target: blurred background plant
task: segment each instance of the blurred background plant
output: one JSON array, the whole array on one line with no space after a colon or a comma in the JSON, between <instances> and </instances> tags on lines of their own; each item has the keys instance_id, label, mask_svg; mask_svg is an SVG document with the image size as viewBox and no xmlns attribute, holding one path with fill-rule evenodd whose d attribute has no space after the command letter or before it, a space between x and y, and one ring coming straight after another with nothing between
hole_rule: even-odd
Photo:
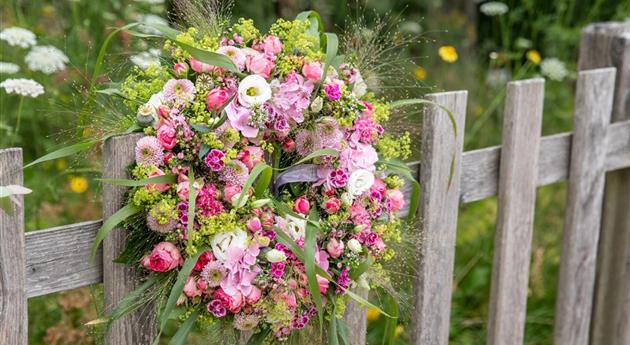
<instances>
[{"instance_id":1,"label":"blurred background plant","mask_svg":"<svg viewBox=\"0 0 630 345\"><path fill-rule=\"evenodd\" d=\"M349 23L348 18L362 17L367 24L378 22L377 17L393 18L403 33L420 36L420 43L412 46L401 55L409 61L401 72L418 82L403 91L415 98L431 91L469 89L465 145L467 150L500 144L505 86L509 80L537 77L546 78L543 132L549 134L570 130L579 36L582 27L595 21L630 20L630 1L610 0L513 0L491 1L445 0L273 0L235 1L234 17L251 17L262 29L267 28L278 17L292 18L307 7L319 11L329 30L342 31ZM173 6L171 0L117 0L103 1L7 0L0 7L0 147L22 146L26 163L59 146L77 140L79 111L85 105L99 49L112 29L130 22L164 22L170 19ZM464 206L460 215L456 254L451 336L452 344L485 344L496 208L496 199L489 199ZM99 184L93 180L100 173L99 151L95 149L86 155L70 159L61 159L27 169L25 173L26 186L35 191L25 198L28 231L100 217ZM564 200L564 184L557 184L539 189L533 246L525 344L551 344ZM29 299L29 344L91 344L100 342L99 332L82 325L98 315L99 287L91 287L57 295ZM127 68L135 64L143 68L160 62L159 52L142 40L123 33L115 36L109 45L103 68L95 80L104 89L110 80L118 80ZM407 344L408 304L402 303L400 324L391 329L384 317L369 310L369 344L381 344L385 332L392 332L396 344ZM421 124L416 117L401 118L401 125L413 130L414 142L418 142ZM92 112L105 112L110 105L97 100L99 107L90 108ZM203 344L203 338L191 339L191 344ZM10 79L32 79L36 84ZM16 27L29 31L14 31Z\"/></svg>"}]
</instances>

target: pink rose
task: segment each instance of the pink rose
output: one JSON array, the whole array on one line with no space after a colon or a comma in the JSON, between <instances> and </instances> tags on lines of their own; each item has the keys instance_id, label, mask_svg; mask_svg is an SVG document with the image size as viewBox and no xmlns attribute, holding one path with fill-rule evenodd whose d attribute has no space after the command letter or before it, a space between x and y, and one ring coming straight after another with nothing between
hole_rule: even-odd
<instances>
[{"instance_id":1,"label":"pink rose","mask_svg":"<svg viewBox=\"0 0 630 345\"><path fill-rule=\"evenodd\" d=\"M254 233L262 229L262 223L258 217L253 217L248 221L246 225L247 229L253 233Z\"/></svg>"},{"instance_id":2,"label":"pink rose","mask_svg":"<svg viewBox=\"0 0 630 345\"><path fill-rule=\"evenodd\" d=\"M265 38L263 46L263 49L266 54L275 55L276 55L281 52L283 46L279 38L273 35L270 35Z\"/></svg>"},{"instance_id":3,"label":"pink rose","mask_svg":"<svg viewBox=\"0 0 630 345\"><path fill-rule=\"evenodd\" d=\"M185 77L189 69L187 64L185 63L175 63L173 67L173 71L176 77L177 76L179 78Z\"/></svg>"},{"instance_id":4,"label":"pink rose","mask_svg":"<svg viewBox=\"0 0 630 345\"><path fill-rule=\"evenodd\" d=\"M214 260L214 258L211 252L209 251L205 251L207 252L202 253L198 259L193 269L195 271L201 271L209 262Z\"/></svg>"},{"instance_id":5,"label":"pink rose","mask_svg":"<svg viewBox=\"0 0 630 345\"><path fill-rule=\"evenodd\" d=\"M326 248L331 257L336 258L337 258L343 254L344 248L345 247L343 241L337 241L337 240L333 238L328 243Z\"/></svg>"},{"instance_id":6,"label":"pink rose","mask_svg":"<svg viewBox=\"0 0 630 345\"><path fill-rule=\"evenodd\" d=\"M198 73L207 73L221 70L221 68L207 64L195 59L191 56L189 59L189 62L192 70Z\"/></svg>"},{"instance_id":7,"label":"pink rose","mask_svg":"<svg viewBox=\"0 0 630 345\"><path fill-rule=\"evenodd\" d=\"M236 291L234 295L228 295L221 287L215 291L214 296L213 296L215 300L219 300L224 307L233 313L238 313L243 305L244 300L243 296L240 292Z\"/></svg>"},{"instance_id":8,"label":"pink rose","mask_svg":"<svg viewBox=\"0 0 630 345\"><path fill-rule=\"evenodd\" d=\"M315 82L320 80L322 76L323 71L322 66L320 62L316 61L317 62L312 62L304 65L302 69L302 73L307 79Z\"/></svg>"},{"instance_id":9,"label":"pink rose","mask_svg":"<svg viewBox=\"0 0 630 345\"><path fill-rule=\"evenodd\" d=\"M254 286L252 286L252 289L249 295L247 296L246 301L247 303L251 305L254 304L259 301L262 292L261 291L258 287Z\"/></svg>"},{"instance_id":10,"label":"pink rose","mask_svg":"<svg viewBox=\"0 0 630 345\"><path fill-rule=\"evenodd\" d=\"M295 200L294 209L295 212L307 215L310 209L310 204L308 200L304 197L300 197Z\"/></svg>"},{"instance_id":11,"label":"pink rose","mask_svg":"<svg viewBox=\"0 0 630 345\"><path fill-rule=\"evenodd\" d=\"M201 279L197 280L197 288L203 291L205 291L207 288L208 287L206 281L202 280L204 279Z\"/></svg>"},{"instance_id":12,"label":"pink rose","mask_svg":"<svg viewBox=\"0 0 630 345\"><path fill-rule=\"evenodd\" d=\"M224 188L223 192L224 196L224 200L227 202L231 202L232 198L237 194L241 192L242 189L241 186L234 184L227 184Z\"/></svg>"},{"instance_id":13,"label":"pink rose","mask_svg":"<svg viewBox=\"0 0 630 345\"><path fill-rule=\"evenodd\" d=\"M177 193L179 198L184 201L187 201L189 196L189 181L185 180L183 181L178 183L177 188ZM194 187L198 192L201 188L201 187L198 182L194 182Z\"/></svg>"},{"instance_id":14,"label":"pink rose","mask_svg":"<svg viewBox=\"0 0 630 345\"><path fill-rule=\"evenodd\" d=\"M230 97L230 93L226 89L220 88L213 88L208 94L206 100L207 110L210 112L217 111L228 101Z\"/></svg>"},{"instance_id":15,"label":"pink rose","mask_svg":"<svg viewBox=\"0 0 630 345\"><path fill-rule=\"evenodd\" d=\"M259 147L255 146L248 146L242 151L238 153L237 158L238 159L245 164L250 171L260 162L264 160L264 154L263 150Z\"/></svg>"},{"instance_id":16,"label":"pink rose","mask_svg":"<svg viewBox=\"0 0 630 345\"><path fill-rule=\"evenodd\" d=\"M397 189L387 190L386 195L390 203L391 209L394 213L400 210L404 207L405 202L404 198L404 194L399 190Z\"/></svg>"},{"instance_id":17,"label":"pink rose","mask_svg":"<svg viewBox=\"0 0 630 345\"><path fill-rule=\"evenodd\" d=\"M271 71L275 66L275 62L266 57L264 54L258 54L256 55L251 55L247 56L246 61L246 66L249 71L253 73L261 76L266 79L269 79Z\"/></svg>"},{"instance_id":18,"label":"pink rose","mask_svg":"<svg viewBox=\"0 0 630 345\"><path fill-rule=\"evenodd\" d=\"M149 270L151 269L150 264L150 255L146 255L140 260L141 264L145 269Z\"/></svg>"},{"instance_id":19,"label":"pink rose","mask_svg":"<svg viewBox=\"0 0 630 345\"><path fill-rule=\"evenodd\" d=\"M341 206L341 202L338 198L334 198L334 197L329 199L324 202L324 208L328 214L334 214L338 212Z\"/></svg>"},{"instance_id":20,"label":"pink rose","mask_svg":"<svg viewBox=\"0 0 630 345\"><path fill-rule=\"evenodd\" d=\"M185 283L183 291L186 296L190 298L201 296L201 290L198 288L196 280L194 278L189 276L187 279L186 283Z\"/></svg>"},{"instance_id":21,"label":"pink rose","mask_svg":"<svg viewBox=\"0 0 630 345\"><path fill-rule=\"evenodd\" d=\"M163 192L169 189L169 184L165 183L157 183L155 184L147 184L146 188L154 188L160 192ZM149 178L165 175L163 171L155 166L152 166L152 170L151 171L148 175Z\"/></svg>"},{"instance_id":22,"label":"pink rose","mask_svg":"<svg viewBox=\"0 0 630 345\"><path fill-rule=\"evenodd\" d=\"M378 160L378 156L375 150L371 145L360 143L356 143L356 148L349 147L343 150L340 155L341 166L351 174L358 169L364 169L372 172L375 171L375 164Z\"/></svg>"},{"instance_id":23,"label":"pink rose","mask_svg":"<svg viewBox=\"0 0 630 345\"><path fill-rule=\"evenodd\" d=\"M172 150L175 146L177 141L176 138L176 132L174 128L167 123L163 123L157 130L157 137L161 144L164 149L168 150Z\"/></svg>"},{"instance_id":24,"label":"pink rose","mask_svg":"<svg viewBox=\"0 0 630 345\"><path fill-rule=\"evenodd\" d=\"M183 259L179 251L176 246L172 243L168 242L159 242L153 249L149 257L148 264L150 270L157 272L165 272L174 269L183 263ZM144 266L144 259L143 264Z\"/></svg>"}]
</instances>

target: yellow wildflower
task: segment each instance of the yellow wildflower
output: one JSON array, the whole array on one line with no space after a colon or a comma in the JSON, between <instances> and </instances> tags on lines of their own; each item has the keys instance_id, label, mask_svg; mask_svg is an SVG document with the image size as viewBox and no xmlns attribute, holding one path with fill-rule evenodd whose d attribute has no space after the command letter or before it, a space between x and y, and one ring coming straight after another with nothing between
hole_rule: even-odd
<instances>
[{"instance_id":1,"label":"yellow wildflower","mask_svg":"<svg viewBox=\"0 0 630 345\"><path fill-rule=\"evenodd\" d=\"M76 177L71 177L70 180L69 185L72 192L77 193L82 193L86 191L88 187L88 182L86 178L84 177L78 176L74 176Z\"/></svg>"},{"instance_id":2,"label":"yellow wildflower","mask_svg":"<svg viewBox=\"0 0 630 345\"><path fill-rule=\"evenodd\" d=\"M456 51L455 47L451 46L441 46L438 51L438 53L442 60L448 63L452 63L456 61L457 61L458 57L457 51Z\"/></svg>"},{"instance_id":3,"label":"yellow wildflower","mask_svg":"<svg viewBox=\"0 0 630 345\"><path fill-rule=\"evenodd\" d=\"M415 72L415 78L418 80L425 80L426 76L426 71L425 69L421 67L417 67L414 72Z\"/></svg>"},{"instance_id":4,"label":"yellow wildflower","mask_svg":"<svg viewBox=\"0 0 630 345\"><path fill-rule=\"evenodd\" d=\"M374 321L379 319L380 315L380 313L376 308L368 307L367 314L367 320L370 321Z\"/></svg>"},{"instance_id":5,"label":"yellow wildflower","mask_svg":"<svg viewBox=\"0 0 630 345\"><path fill-rule=\"evenodd\" d=\"M56 160L56 165L55 163L57 170L61 171L66 169L67 165L67 161L64 159L58 159L60 160Z\"/></svg>"},{"instance_id":6,"label":"yellow wildflower","mask_svg":"<svg viewBox=\"0 0 630 345\"><path fill-rule=\"evenodd\" d=\"M395 336L398 337L404 332L404 327L401 325L397 325L396 329L395 330Z\"/></svg>"},{"instance_id":7,"label":"yellow wildflower","mask_svg":"<svg viewBox=\"0 0 630 345\"><path fill-rule=\"evenodd\" d=\"M536 50L528 50L526 53L526 58L534 64L536 65L540 64L541 60L541 56L540 53Z\"/></svg>"}]
</instances>

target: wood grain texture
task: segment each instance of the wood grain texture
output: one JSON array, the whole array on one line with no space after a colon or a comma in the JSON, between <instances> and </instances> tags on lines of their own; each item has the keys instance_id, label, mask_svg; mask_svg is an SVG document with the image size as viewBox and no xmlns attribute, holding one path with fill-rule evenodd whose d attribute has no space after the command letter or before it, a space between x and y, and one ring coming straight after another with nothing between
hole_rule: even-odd
<instances>
[{"instance_id":1,"label":"wood grain texture","mask_svg":"<svg viewBox=\"0 0 630 345\"><path fill-rule=\"evenodd\" d=\"M25 278L24 212L23 197L17 196L18 204L13 203L13 215L9 215L0 209L0 344L26 345L28 340L28 317ZM18 148L10 148L8 149L0 149L0 186L23 184L22 161L22 150Z\"/></svg>"},{"instance_id":2,"label":"wood grain texture","mask_svg":"<svg viewBox=\"0 0 630 345\"><path fill-rule=\"evenodd\" d=\"M118 302L137 287L141 280L140 268L112 262L122 252L126 239L126 232L122 229L116 228L106 237L103 243L103 275L105 308L108 313L116 306ZM138 345L151 344L156 334L156 312L153 305L146 305L135 312L116 321L106 335L106 344L117 345ZM134 161L134 152L136 141L143 136L139 134L128 135L110 138L105 142L103 150L103 178L129 178L126 174L126 167ZM103 216L105 220L117 211L123 204L124 187L104 183L103 188Z\"/></svg>"},{"instance_id":3,"label":"wood grain texture","mask_svg":"<svg viewBox=\"0 0 630 345\"><path fill-rule=\"evenodd\" d=\"M92 261L90 257L90 251L97 231L102 224L100 220L79 223L26 233L26 270L27 294L29 298L56 292L68 290L88 285L102 282L102 249L98 251L96 259Z\"/></svg>"},{"instance_id":4,"label":"wood grain texture","mask_svg":"<svg viewBox=\"0 0 630 345\"><path fill-rule=\"evenodd\" d=\"M499 178L498 216L494 250L488 335L488 345L519 345L523 343L527 300L529 269L535 207L539 152L544 94L544 79L532 79L508 83L502 137L501 162Z\"/></svg>"},{"instance_id":5,"label":"wood grain texture","mask_svg":"<svg viewBox=\"0 0 630 345\"><path fill-rule=\"evenodd\" d=\"M610 121L612 108L615 72L614 68L579 72L575 104L574 127L565 222L560 267L560 274L555 313L554 343L558 345L587 345L589 341L589 333L595 277L597 250L602 211L605 176L605 152L606 128Z\"/></svg>"},{"instance_id":6,"label":"wood grain texture","mask_svg":"<svg viewBox=\"0 0 630 345\"><path fill-rule=\"evenodd\" d=\"M411 344L417 345L421 344L442 345L448 344L452 285L453 277L456 232L460 187L461 160L467 97L467 91L459 91L427 95L428 99L449 109L455 118L457 129L456 135L446 112L436 106L427 107L424 114L422 140L422 162L420 172L420 181L423 191L420 204L420 213L423 226L423 241L421 245L414 299L414 309L411 316L412 324L410 328Z\"/></svg>"},{"instance_id":7,"label":"wood grain texture","mask_svg":"<svg viewBox=\"0 0 630 345\"><path fill-rule=\"evenodd\" d=\"M348 327L348 338L352 345L366 345L367 329L367 308L358 304L355 300L349 299L346 305L346 311L345 309L344 319ZM367 300L369 292L369 290L362 288L360 288L353 292Z\"/></svg>"},{"instance_id":8,"label":"wood grain texture","mask_svg":"<svg viewBox=\"0 0 630 345\"><path fill-rule=\"evenodd\" d=\"M597 272L591 336L591 345L617 345L630 343L630 214L627 207L630 202L630 168L607 174L605 191L603 219L599 242ZM614 121L630 120L630 23L598 23L587 26L582 32L579 62L580 70L605 67L617 67L617 74L612 117ZM626 147L630 147L630 141L627 137L625 142L618 142ZM618 163L624 163L630 160L630 156L625 155L625 159ZM608 143L609 151L614 144ZM610 131L617 123L609 127ZM607 169L611 167L607 161Z\"/></svg>"}]
</instances>

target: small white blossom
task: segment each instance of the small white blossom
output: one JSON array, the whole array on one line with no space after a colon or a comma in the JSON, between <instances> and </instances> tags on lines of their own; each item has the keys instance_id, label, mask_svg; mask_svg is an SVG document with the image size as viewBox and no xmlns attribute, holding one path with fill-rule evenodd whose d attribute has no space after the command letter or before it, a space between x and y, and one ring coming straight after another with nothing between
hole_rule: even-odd
<instances>
[{"instance_id":1,"label":"small white blossom","mask_svg":"<svg viewBox=\"0 0 630 345\"><path fill-rule=\"evenodd\" d=\"M35 34L28 30L18 27L10 27L5 29L0 32L0 39L5 41L11 46L18 46L22 48L27 48L36 44L36 38Z\"/></svg>"},{"instance_id":2,"label":"small white blossom","mask_svg":"<svg viewBox=\"0 0 630 345\"><path fill-rule=\"evenodd\" d=\"M349 194L355 197L360 195L364 193L369 190L374 183L375 179L373 173L367 170L363 169L358 169L351 174L348 180L347 185L347 189Z\"/></svg>"},{"instance_id":3,"label":"small white blossom","mask_svg":"<svg viewBox=\"0 0 630 345\"><path fill-rule=\"evenodd\" d=\"M44 93L44 89L42 85L35 81L30 79L19 78L17 79L7 79L0 83L0 87L5 89L8 94L16 94L22 96L26 96L35 98Z\"/></svg>"},{"instance_id":4,"label":"small white blossom","mask_svg":"<svg viewBox=\"0 0 630 345\"><path fill-rule=\"evenodd\" d=\"M249 75L242 80L238 88L238 98L241 103L246 106L254 106L262 104L271 98L272 94L271 88L265 79L258 75Z\"/></svg>"},{"instance_id":5,"label":"small white blossom","mask_svg":"<svg viewBox=\"0 0 630 345\"><path fill-rule=\"evenodd\" d=\"M480 7L480 11L484 14L488 16L499 16L504 14L508 12L509 8L507 5L501 2L496 1L493 1L482 4Z\"/></svg>"},{"instance_id":6,"label":"small white blossom","mask_svg":"<svg viewBox=\"0 0 630 345\"><path fill-rule=\"evenodd\" d=\"M131 56L130 59L133 63L139 67L144 70L153 65L160 66L160 51L157 49L151 49L148 51L142 52Z\"/></svg>"},{"instance_id":7,"label":"small white blossom","mask_svg":"<svg viewBox=\"0 0 630 345\"><path fill-rule=\"evenodd\" d=\"M161 33L160 31L153 28L150 26L155 24L160 25L168 26L167 20L159 16L151 14L147 14L139 17L138 22L146 25L141 25L138 27L140 31L146 34L156 35L160 35Z\"/></svg>"},{"instance_id":8,"label":"small white blossom","mask_svg":"<svg viewBox=\"0 0 630 345\"><path fill-rule=\"evenodd\" d=\"M34 71L40 71L46 74L52 74L64 70L69 60L67 56L60 50L53 46L37 46L32 48L30 52L25 57L25 61L30 69Z\"/></svg>"},{"instance_id":9,"label":"small white blossom","mask_svg":"<svg viewBox=\"0 0 630 345\"><path fill-rule=\"evenodd\" d=\"M354 239L350 239L347 243L348 248L353 252L355 253L359 253L362 251L362 247L360 243L357 239L353 238Z\"/></svg>"},{"instance_id":10,"label":"small white blossom","mask_svg":"<svg viewBox=\"0 0 630 345\"><path fill-rule=\"evenodd\" d=\"M282 262L286 261L286 254L282 251L275 249L271 249L265 254L266 260L272 263Z\"/></svg>"},{"instance_id":11,"label":"small white blossom","mask_svg":"<svg viewBox=\"0 0 630 345\"><path fill-rule=\"evenodd\" d=\"M542 61L540 65L541 71L542 74L550 79L558 81L562 80L568 75L568 71L565 64L560 60L556 58L547 58Z\"/></svg>"},{"instance_id":12,"label":"small white blossom","mask_svg":"<svg viewBox=\"0 0 630 345\"><path fill-rule=\"evenodd\" d=\"M0 74L14 74L20 71L20 67L16 64L8 62L0 62Z\"/></svg>"}]
</instances>

